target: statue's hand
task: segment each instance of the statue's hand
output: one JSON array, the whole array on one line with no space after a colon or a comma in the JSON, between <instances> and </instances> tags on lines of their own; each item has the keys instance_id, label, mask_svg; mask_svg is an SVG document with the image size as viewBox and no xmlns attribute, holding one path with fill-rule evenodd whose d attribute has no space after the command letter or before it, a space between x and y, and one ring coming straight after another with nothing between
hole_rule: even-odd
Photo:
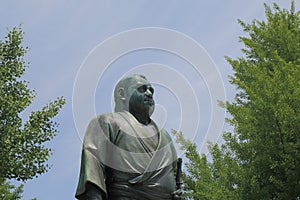
<instances>
[{"instance_id":1,"label":"statue's hand","mask_svg":"<svg viewBox=\"0 0 300 200\"><path fill-rule=\"evenodd\" d=\"M86 196L86 200L104 200L106 199L105 196L101 190L96 186L94 184L88 183L87 186Z\"/></svg>"},{"instance_id":2,"label":"statue's hand","mask_svg":"<svg viewBox=\"0 0 300 200\"><path fill-rule=\"evenodd\" d=\"M182 191L183 190L179 189L175 191L174 191L172 195L172 200L182 200L181 194L182 196Z\"/></svg>"}]
</instances>

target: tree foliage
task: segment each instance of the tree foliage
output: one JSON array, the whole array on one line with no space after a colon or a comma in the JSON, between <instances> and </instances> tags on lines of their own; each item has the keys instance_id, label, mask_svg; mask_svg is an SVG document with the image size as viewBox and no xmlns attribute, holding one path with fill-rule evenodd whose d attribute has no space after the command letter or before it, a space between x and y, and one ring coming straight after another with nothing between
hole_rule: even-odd
<instances>
[{"instance_id":1,"label":"tree foliage","mask_svg":"<svg viewBox=\"0 0 300 200\"><path fill-rule=\"evenodd\" d=\"M4 180L0 180L0 196L2 200L18 200L22 198L23 189L23 185L21 185L17 187Z\"/></svg>"},{"instance_id":2,"label":"tree foliage","mask_svg":"<svg viewBox=\"0 0 300 200\"><path fill-rule=\"evenodd\" d=\"M16 186L10 183L9 181L3 179L1 180L0 181L0 194L1 200L18 200L22 199L23 195L22 197L23 189L24 185L22 184L18 186ZM36 200L38 199L34 198L30 200Z\"/></svg>"},{"instance_id":3,"label":"tree foliage","mask_svg":"<svg viewBox=\"0 0 300 200\"><path fill-rule=\"evenodd\" d=\"M237 180L241 175L242 170L239 165L237 161L233 155L231 150L227 148L226 144L220 146L211 144L209 148L210 156L203 154L198 154L196 145L185 139L184 138L181 132L172 131L177 136L177 140L182 146L185 151L185 157L189 161L185 163L185 169L183 175L184 187L183 187L185 199L206 200L217 200L221 199L228 200L238 199L237 186Z\"/></svg>"},{"instance_id":4,"label":"tree foliage","mask_svg":"<svg viewBox=\"0 0 300 200\"><path fill-rule=\"evenodd\" d=\"M65 104L65 100L61 97L51 102L40 110L32 112L27 121L22 120L21 114L32 102L36 95L34 90L29 89L28 83L21 78L29 64L23 60L28 48L22 46L24 32L19 28L13 28L7 35L3 41L0 41L0 135L0 179L15 179L25 181L45 172L48 170L49 166L45 164L53 150L45 146L45 142L51 140L57 133L57 123L52 120L58 113L63 105Z\"/></svg>"},{"instance_id":5,"label":"tree foliage","mask_svg":"<svg viewBox=\"0 0 300 200\"><path fill-rule=\"evenodd\" d=\"M255 20L250 24L239 22L248 36L239 38L245 47L242 51L244 56L236 59L226 58L234 70L234 74L230 78L231 83L237 87L237 93L233 102L226 102L224 106L231 116L228 120L229 124L234 128L233 132L224 133L225 143L220 147L212 145L210 152L212 160L208 162L205 155L198 156L194 145L187 148L187 157L189 161L187 168L186 184L193 192L190 197L195 199L295 199L300 197L300 64L300 19L299 12L295 12L294 3L292 1L290 10L280 9L278 5L273 4L273 8L265 5L266 21Z\"/></svg>"},{"instance_id":6,"label":"tree foliage","mask_svg":"<svg viewBox=\"0 0 300 200\"><path fill-rule=\"evenodd\" d=\"M234 60L229 58L227 59L234 69L235 73L231 78L231 82L236 85L239 90L234 103L227 103L226 107L232 117L229 121L234 128L235 134L229 135L228 139L230 147L242 163L246 177L239 183L242 189L243 199L294 199L300 195L300 95L300 20L299 13L295 13L293 2L290 11L286 10L282 10L274 3L274 11L265 5L266 11L267 22L255 20L252 24L247 24L240 22L245 31L249 34L249 37L241 37L241 41L246 45L243 50L245 57Z\"/></svg>"}]
</instances>

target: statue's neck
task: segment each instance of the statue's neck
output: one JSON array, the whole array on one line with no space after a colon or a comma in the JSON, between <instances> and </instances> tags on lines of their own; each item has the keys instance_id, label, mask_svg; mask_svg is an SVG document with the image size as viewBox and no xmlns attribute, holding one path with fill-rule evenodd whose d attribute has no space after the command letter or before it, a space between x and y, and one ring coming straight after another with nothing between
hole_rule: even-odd
<instances>
[{"instance_id":1,"label":"statue's neck","mask_svg":"<svg viewBox=\"0 0 300 200\"><path fill-rule=\"evenodd\" d=\"M139 122L145 125L148 125L151 121L150 117L148 116L150 115L142 115L138 113L131 113Z\"/></svg>"}]
</instances>

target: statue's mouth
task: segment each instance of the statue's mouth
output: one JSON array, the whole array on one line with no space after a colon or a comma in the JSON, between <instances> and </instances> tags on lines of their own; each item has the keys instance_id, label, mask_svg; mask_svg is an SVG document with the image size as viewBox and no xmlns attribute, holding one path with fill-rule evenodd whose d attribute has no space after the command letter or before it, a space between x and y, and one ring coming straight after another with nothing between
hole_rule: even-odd
<instances>
[{"instance_id":1,"label":"statue's mouth","mask_svg":"<svg viewBox=\"0 0 300 200\"><path fill-rule=\"evenodd\" d=\"M144 102L148 104L152 104L151 105L155 102L151 99L145 99Z\"/></svg>"}]
</instances>

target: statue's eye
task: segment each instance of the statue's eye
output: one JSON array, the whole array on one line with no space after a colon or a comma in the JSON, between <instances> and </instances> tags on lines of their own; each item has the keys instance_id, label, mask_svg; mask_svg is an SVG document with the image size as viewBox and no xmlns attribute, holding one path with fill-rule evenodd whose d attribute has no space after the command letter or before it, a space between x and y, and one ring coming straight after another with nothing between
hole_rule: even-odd
<instances>
[{"instance_id":1,"label":"statue's eye","mask_svg":"<svg viewBox=\"0 0 300 200\"><path fill-rule=\"evenodd\" d=\"M153 94L154 93L154 89L150 86L144 85L141 86L136 89L141 93L145 93L149 88L149 91Z\"/></svg>"},{"instance_id":2,"label":"statue's eye","mask_svg":"<svg viewBox=\"0 0 300 200\"><path fill-rule=\"evenodd\" d=\"M143 85L139 87L138 86L137 90L142 93L146 92L147 88L147 86L145 85Z\"/></svg>"}]
</instances>

